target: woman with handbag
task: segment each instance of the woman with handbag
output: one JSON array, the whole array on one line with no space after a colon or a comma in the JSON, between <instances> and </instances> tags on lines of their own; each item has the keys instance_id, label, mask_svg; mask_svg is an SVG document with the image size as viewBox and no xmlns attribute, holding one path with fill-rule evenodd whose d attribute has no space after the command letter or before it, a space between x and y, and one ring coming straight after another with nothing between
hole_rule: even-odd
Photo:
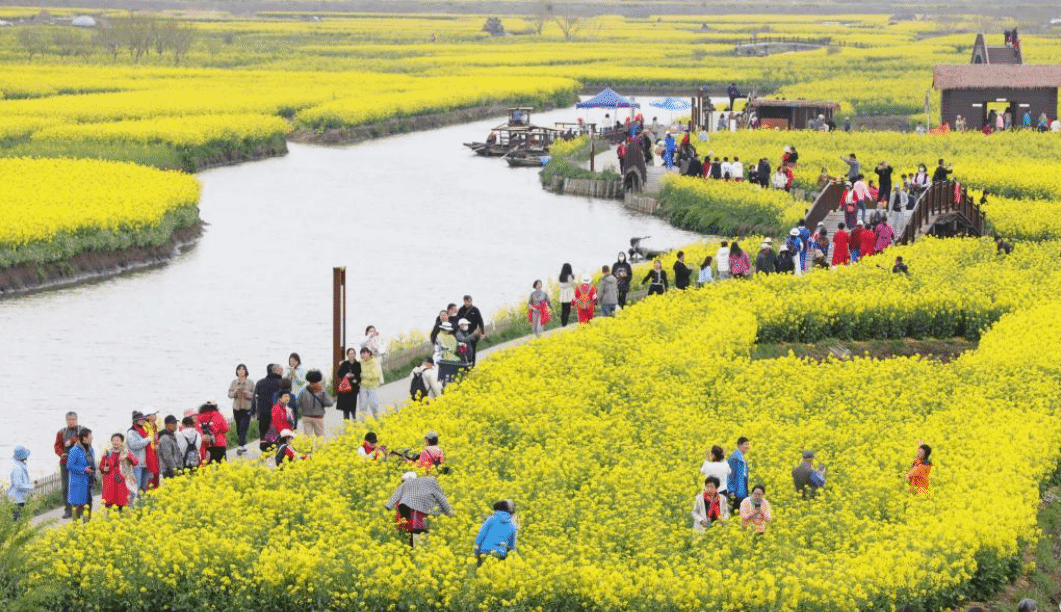
<instances>
[{"instance_id":1,"label":"woman with handbag","mask_svg":"<svg viewBox=\"0 0 1061 612\"><path fill-rule=\"evenodd\" d=\"M239 364L236 369L236 378L230 384L228 395L233 401L232 405L233 415L236 426L238 441L237 455L243 455L246 451L245 447L251 416L251 411L254 394L255 383L249 377L246 365Z\"/></svg>"},{"instance_id":2,"label":"woman with handbag","mask_svg":"<svg viewBox=\"0 0 1061 612\"><path fill-rule=\"evenodd\" d=\"M346 352L347 359L339 364L337 375L338 383L336 388L337 396L337 408L342 411L344 420L356 420L357 401L360 388L361 365L357 358L358 349L348 348Z\"/></svg>"}]
</instances>

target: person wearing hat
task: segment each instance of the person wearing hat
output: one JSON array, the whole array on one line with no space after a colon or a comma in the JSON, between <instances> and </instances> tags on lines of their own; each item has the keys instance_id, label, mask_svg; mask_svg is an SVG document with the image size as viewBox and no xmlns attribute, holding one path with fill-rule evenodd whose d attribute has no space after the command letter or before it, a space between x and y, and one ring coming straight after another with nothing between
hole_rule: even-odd
<instances>
[{"instance_id":1,"label":"person wearing hat","mask_svg":"<svg viewBox=\"0 0 1061 612\"><path fill-rule=\"evenodd\" d=\"M11 484L8 490L8 499L13 505L13 520L18 521L26 502L26 496L35 488L29 476L27 461L30 454L29 448L19 445L14 450L11 477Z\"/></svg>"},{"instance_id":2,"label":"person wearing hat","mask_svg":"<svg viewBox=\"0 0 1061 612\"><path fill-rule=\"evenodd\" d=\"M803 499L809 499L817 496L818 489L825 485L825 466L813 467L815 456L813 451L807 450L802 452L802 461L792 469L792 475L795 488L797 493L801 495Z\"/></svg>"},{"instance_id":3,"label":"person wearing hat","mask_svg":"<svg viewBox=\"0 0 1061 612\"><path fill-rule=\"evenodd\" d=\"M776 260L776 255L769 243L763 242L760 246L760 250L756 258L756 273L765 274L771 274L775 272Z\"/></svg>"},{"instance_id":4,"label":"person wearing hat","mask_svg":"<svg viewBox=\"0 0 1061 612\"><path fill-rule=\"evenodd\" d=\"M129 450L137 460L137 464L133 467L133 471L138 491L143 494L150 488L152 473L149 468L149 456L151 456L157 467L157 457L154 444L154 435L150 432L145 415L139 411L132 411L132 427L126 432L126 442Z\"/></svg>"},{"instance_id":5,"label":"person wearing hat","mask_svg":"<svg viewBox=\"0 0 1061 612\"><path fill-rule=\"evenodd\" d=\"M326 435L324 421L325 409L335 404L332 399L322 385L323 376L320 370L312 369L306 373L307 386L301 392L298 399L298 404L302 413L303 432L307 435L321 437Z\"/></svg>"},{"instance_id":6,"label":"person wearing hat","mask_svg":"<svg viewBox=\"0 0 1061 612\"><path fill-rule=\"evenodd\" d=\"M451 517L455 516L454 511L443 492L437 480L431 476L417 477L416 472L406 472L402 477L402 482L384 505L387 510L397 510L395 518L399 531L408 533L410 547L415 545L415 536L429 531L428 515L436 516L442 512Z\"/></svg>"},{"instance_id":7,"label":"person wearing hat","mask_svg":"<svg viewBox=\"0 0 1061 612\"><path fill-rule=\"evenodd\" d=\"M436 364L442 361L458 361L459 357L457 351L457 341L453 333L453 325L449 321L445 321L440 324L440 331L435 341L433 358Z\"/></svg>"},{"instance_id":8,"label":"person wearing hat","mask_svg":"<svg viewBox=\"0 0 1061 612\"><path fill-rule=\"evenodd\" d=\"M93 485L95 481L96 471L95 453L92 447L93 437L90 429L84 428L79 433L78 443L71 447L67 463L69 476L68 503L72 506L74 520L80 520L85 512L91 513L93 494Z\"/></svg>"},{"instance_id":9,"label":"person wearing hat","mask_svg":"<svg viewBox=\"0 0 1061 612\"><path fill-rule=\"evenodd\" d=\"M161 474L165 478L171 478L180 473L184 466L179 444L176 437L176 433L179 422L175 415L167 415L164 420L164 427L159 434L159 457Z\"/></svg>"},{"instance_id":10,"label":"person wearing hat","mask_svg":"<svg viewBox=\"0 0 1061 612\"><path fill-rule=\"evenodd\" d=\"M797 276L801 276L803 271L802 251L804 246L800 228L796 227L790 230L780 253L776 266L777 272L792 272ZM784 263L781 262L786 259L791 261Z\"/></svg>"},{"instance_id":11,"label":"person wearing hat","mask_svg":"<svg viewBox=\"0 0 1061 612\"><path fill-rule=\"evenodd\" d=\"M295 437L295 433L290 429L284 429L279 434L279 444L275 452L274 459L275 464L279 469L287 462L291 462L297 459L305 460L309 455L298 455L293 446L293 441Z\"/></svg>"},{"instance_id":12,"label":"person wearing hat","mask_svg":"<svg viewBox=\"0 0 1061 612\"><path fill-rule=\"evenodd\" d=\"M207 464L226 461L227 455L227 442L226 435L229 429L228 421L221 415L215 402L209 401L200 406L196 421L198 429L203 434L203 443L209 456Z\"/></svg>"},{"instance_id":13,"label":"person wearing hat","mask_svg":"<svg viewBox=\"0 0 1061 612\"><path fill-rule=\"evenodd\" d=\"M582 274L580 283L575 287L573 303L580 324L584 324L589 323L593 316L597 300L597 296L596 289L592 282L592 277L588 272Z\"/></svg>"},{"instance_id":14,"label":"person wearing hat","mask_svg":"<svg viewBox=\"0 0 1061 612\"><path fill-rule=\"evenodd\" d=\"M792 256L787 242L781 246L775 262L775 272L781 274L789 274L794 273L798 260L798 255Z\"/></svg>"},{"instance_id":15,"label":"person wearing hat","mask_svg":"<svg viewBox=\"0 0 1061 612\"><path fill-rule=\"evenodd\" d=\"M362 410L362 420L370 416L374 418L378 417L381 411L381 404L379 396L379 389L383 384L384 380L380 360L374 356L368 348L363 347L360 352L361 360L361 380L358 403ZM447 321L443 326L449 325ZM440 334L440 338L445 334Z\"/></svg>"},{"instance_id":16,"label":"person wearing hat","mask_svg":"<svg viewBox=\"0 0 1061 612\"><path fill-rule=\"evenodd\" d=\"M480 330L473 327L471 321L465 318L458 319L458 327L454 333L454 337L458 344L458 352L464 362L474 366L475 362L476 348L477 343L482 336ZM464 345L462 350L460 345Z\"/></svg>"},{"instance_id":17,"label":"person wearing hat","mask_svg":"<svg viewBox=\"0 0 1061 612\"><path fill-rule=\"evenodd\" d=\"M99 464L99 471L102 482L102 502L105 508L117 507L119 512L134 501L137 488L137 484L133 474L133 469L136 465L136 459L126 450L124 436L120 433L116 433L111 436L111 447L104 452Z\"/></svg>"}]
</instances>

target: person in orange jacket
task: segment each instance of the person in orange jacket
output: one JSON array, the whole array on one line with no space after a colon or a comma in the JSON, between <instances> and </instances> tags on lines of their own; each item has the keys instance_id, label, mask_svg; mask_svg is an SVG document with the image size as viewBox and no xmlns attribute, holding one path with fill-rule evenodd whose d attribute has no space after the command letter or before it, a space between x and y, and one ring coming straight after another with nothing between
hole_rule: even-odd
<instances>
[{"instance_id":1,"label":"person in orange jacket","mask_svg":"<svg viewBox=\"0 0 1061 612\"><path fill-rule=\"evenodd\" d=\"M905 474L910 486L911 493L916 494L928 494L930 487L930 483L929 476L932 466L930 459L931 452L932 450L930 446L919 441L919 444L916 457L912 464L911 469Z\"/></svg>"}]
</instances>

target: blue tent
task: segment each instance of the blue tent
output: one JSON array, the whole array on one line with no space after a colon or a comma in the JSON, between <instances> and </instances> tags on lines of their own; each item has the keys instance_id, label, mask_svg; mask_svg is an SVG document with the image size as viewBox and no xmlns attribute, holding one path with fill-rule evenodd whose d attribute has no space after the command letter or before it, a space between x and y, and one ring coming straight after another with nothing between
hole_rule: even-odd
<instances>
[{"instance_id":1,"label":"blue tent","mask_svg":"<svg viewBox=\"0 0 1061 612\"><path fill-rule=\"evenodd\" d=\"M640 108L640 104L636 102L632 102L616 93L611 88L607 88L593 98L584 102L580 102L576 104L576 108Z\"/></svg>"},{"instance_id":2,"label":"blue tent","mask_svg":"<svg viewBox=\"0 0 1061 612\"><path fill-rule=\"evenodd\" d=\"M661 101L650 103L650 106L666 110L673 111L687 110L691 107L690 103L682 99L672 97L668 97Z\"/></svg>"}]
</instances>

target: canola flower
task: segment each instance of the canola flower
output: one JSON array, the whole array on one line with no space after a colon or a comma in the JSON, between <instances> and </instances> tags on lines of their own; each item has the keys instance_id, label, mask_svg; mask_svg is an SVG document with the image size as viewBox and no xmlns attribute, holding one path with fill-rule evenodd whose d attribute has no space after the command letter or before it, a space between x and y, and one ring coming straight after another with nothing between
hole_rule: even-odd
<instances>
[{"instance_id":1,"label":"canola flower","mask_svg":"<svg viewBox=\"0 0 1061 612\"><path fill-rule=\"evenodd\" d=\"M364 426L350 425L347 433L302 461L275 472L248 462L212 466L152 493L144 511L96 516L87 525L64 525L35 544L56 563L32 578L32 584L55 583L67 594L63 604L114 610L161 608L247 610L324 609L541 610L545 609L802 611L864 609L890 610L910 601L935 609L973 593L972 577L998 572L1012 577L1009 561L1036 535L1037 486L1056 469L1061 447L1061 309L1052 298L1061 284L1053 268L1060 243L1024 245L1029 255L992 261L989 240L926 240L903 250L921 284L864 264L803 279L762 278L658 296L571 333L546 337L482 363L471 377L439 399L370 425L390 447L414 446L427 429L439 430L453 473L439 477L457 517L440 519L414 554L394 532L393 515L381 508L406 465L363 461L356 454ZM770 324L771 309L839 319L852 312L829 294L853 283L885 294L903 290L950 299L941 278L970 268L953 283L972 295L995 283L1018 295L973 350L948 365L917 358L806 362L793 357L751 361L748 349ZM697 469L707 448L720 443L729 451L738 435L751 437L751 480L765 483L777 518L758 542L734 520L696 538L687 513L699 488ZM476 569L470 544L493 499L516 498L522 521L519 552ZM829 482L819 498L805 503L792 489L789 470L808 447L830 466ZM911 497L903 479L918 438L935 447L932 494ZM905 314L900 303L881 320ZM1008 504L989 503L1004 489Z\"/></svg>"}]
</instances>

